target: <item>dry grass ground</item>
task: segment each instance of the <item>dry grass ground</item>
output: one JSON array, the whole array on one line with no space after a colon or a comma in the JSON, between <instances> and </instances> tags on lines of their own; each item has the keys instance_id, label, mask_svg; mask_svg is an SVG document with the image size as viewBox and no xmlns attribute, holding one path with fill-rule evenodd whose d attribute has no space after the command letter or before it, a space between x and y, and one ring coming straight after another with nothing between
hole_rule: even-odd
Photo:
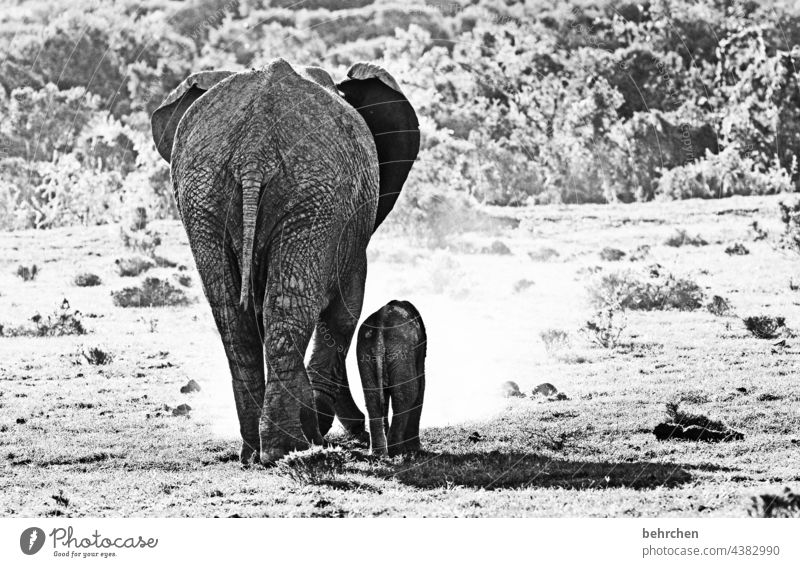
<instances>
[{"instance_id":1,"label":"dry grass ground","mask_svg":"<svg viewBox=\"0 0 800 567\"><path fill-rule=\"evenodd\" d=\"M750 497L800 484L800 340L788 338L784 347L748 334L739 316L764 315L784 316L788 327L800 330L800 292L790 290L789 280L800 281L800 259L772 247L780 229L775 197L622 206L543 207L515 210L520 226L465 237L481 247L502 239L512 255L431 251L383 234L373 241L364 317L391 298L412 300L424 315L429 336L428 389L422 418L425 453L413 458L375 461L355 446L299 458L288 467L241 469L236 459L237 433L225 359L179 222L153 224L164 235L159 254L189 269L155 267L139 278L120 278L114 260L124 254L117 226L3 234L0 244L0 324L23 325L35 312L52 313L67 297L72 308L81 311L88 334L77 336L0 338L0 515L7 516L675 516L743 516ZM593 313L587 302L587 285L600 274L655 263L728 300L737 316L719 317L704 310L631 312L617 348L592 347L577 331ZM745 440L718 444L656 440L651 429L664 418L665 403L678 399L687 410L719 420L745 434ZM113 305L111 294L148 276L169 280L197 301L178 307L124 309ZM539 334L551 328L570 331L568 352L548 353ZM670 247L663 244L679 228L701 235L709 245ZM540 382L551 382L569 398L540 402L529 393ZM529 397L503 399L498 387L506 380L515 380ZM88 272L100 276L101 286L77 287L74 276ZM39 266L35 279L26 282L15 274L19 264ZM608 246L627 252L620 261L601 261L600 252ZM652 247L646 259L632 262L627 259L640 244ZM755 241L749 224L756 219L771 237ZM749 255L727 255L724 250L736 241L747 245ZM351 359L350 378L357 400L361 400L358 377ZM190 378L200 383L201 392L180 393ZM181 403L192 407L187 415L172 415ZM97 358L94 347L111 356Z\"/></svg>"}]
</instances>

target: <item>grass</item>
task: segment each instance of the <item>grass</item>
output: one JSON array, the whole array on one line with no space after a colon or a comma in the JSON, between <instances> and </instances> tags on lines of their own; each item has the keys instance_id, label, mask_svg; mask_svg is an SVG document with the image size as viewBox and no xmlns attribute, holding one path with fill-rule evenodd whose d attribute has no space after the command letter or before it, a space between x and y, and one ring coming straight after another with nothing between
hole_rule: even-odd
<instances>
[{"instance_id":1,"label":"grass","mask_svg":"<svg viewBox=\"0 0 800 567\"><path fill-rule=\"evenodd\" d=\"M327 439L344 453L342 468L307 473L323 482L295 481L294 472L238 466L238 431L230 388L230 371L205 300L174 308L123 309L114 305L110 292L131 284L117 273L113 260L123 254L119 239L106 226L11 233L0 239L0 315L3 323L26 322L33 313L51 311L64 287L91 334L41 339L32 335L0 338L0 514L7 517L162 516L598 516L747 517L754 497L763 516L769 501L782 502L767 513L776 515L793 510L783 487L800 487L798 391L794 382L799 351L793 339L780 348L755 337L737 319L718 317L705 309L627 310L623 342L614 349L586 348L582 364L549 354L541 335L549 329L577 329L593 314L586 285L599 275L585 271L597 261L598 241L626 251L650 244L650 262L696 283L707 294L729 298L739 313L784 316L786 327L797 327L800 317L797 295L786 283L797 276L797 257L773 249L770 242L746 242L752 253L733 260L721 252L726 244L747 239L751 220L778 235L777 197L752 197L712 201L596 206L547 206L517 211L536 232L519 229L473 237L479 248L501 237L514 255L454 253L451 262L378 231L369 246L379 253L370 263L363 312L366 316L392 298L412 300L423 315L429 337L425 405L422 414L422 454L385 460L368 458L366 446L346 442L337 431ZM665 420L664 404L679 397L684 413L706 416L744 434L744 440L725 443L656 440L652 428ZM159 222L164 255L190 267L187 273L198 282L183 229L178 222ZM663 244L665 236L679 227L725 245L674 248ZM31 249L41 251L45 267L34 281L24 282L14 274L17 264L29 262ZM76 364L76 354L88 342L115 356L110 365ZM541 382L549 382L570 398L549 400L529 394ZM86 271L103 277L100 286L71 287L70 274ZM546 246L560 251L557 262L530 262L528 253ZM513 379L528 397L502 398L499 385ZM348 375L356 401L362 403L353 354L348 357ZM522 278L537 281L526 293L509 293ZM172 282L172 271L156 266L150 274ZM201 384L201 392L181 393L191 378ZM736 209L756 210L747 216L717 213ZM185 415L172 415L184 403L192 407Z\"/></svg>"},{"instance_id":2,"label":"grass","mask_svg":"<svg viewBox=\"0 0 800 567\"><path fill-rule=\"evenodd\" d=\"M692 236L683 228L677 230L664 241L664 245L672 247L693 246L705 246L709 244L704 238L699 235Z\"/></svg>"}]
</instances>

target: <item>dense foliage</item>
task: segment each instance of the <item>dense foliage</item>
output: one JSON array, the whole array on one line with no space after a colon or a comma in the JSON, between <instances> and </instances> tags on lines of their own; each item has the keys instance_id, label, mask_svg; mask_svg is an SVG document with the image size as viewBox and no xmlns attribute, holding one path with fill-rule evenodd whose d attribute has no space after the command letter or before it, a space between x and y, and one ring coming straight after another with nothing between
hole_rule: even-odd
<instances>
[{"instance_id":1,"label":"dense foliage","mask_svg":"<svg viewBox=\"0 0 800 567\"><path fill-rule=\"evenodd\" d=\"M423 150L407 186L405 217L445 215L461 202L509 205L546 202L605 202L772 193L800 188L796 159L800 145L800 47L800 13L791 0L762 3L734 0L573 1L573 5L554 0L428 0L428 4L381 0L118 0L114 2L38 0L4 1L0 24L0 228L48 227L76 223L94 224L118 220L126 208L144 205L155 218L174 215L167 165L158 158L149 135L149 114L172 88L189 73L200 69L257 67L278 55L299 64L323 65L339 78L355 60L377 60L396 76L422 118Z\"/></svg>"}]
</instances>

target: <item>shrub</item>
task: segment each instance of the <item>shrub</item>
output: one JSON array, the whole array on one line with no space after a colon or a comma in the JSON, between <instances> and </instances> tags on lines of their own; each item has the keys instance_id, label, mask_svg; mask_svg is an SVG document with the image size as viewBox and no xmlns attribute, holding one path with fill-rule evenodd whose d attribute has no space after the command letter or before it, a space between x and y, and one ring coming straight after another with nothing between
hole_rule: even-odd
<instances>
[{"instance_id":1,"label":"shrub","mask_svg":"<svg viewBox=\"0 0 800 567\"><path fill-rule=\"evenodd\" d=\"M606 261L618 261L625 257L626 253L619 249L609 247L605 247L599 253L601 260Z\"/></svg>"},{"instance_id":2,"label":"shrub","mask_svg":"<svg viewBox=\"0 0 800 567\"><path fill-rule=\"evenodd\" d=\"M90 365L105 365L109 363L113 360L113 356L107 352L98 347L91 347L80 352Z\"/></svg>"},{"instance_id":3,"label":"shrub","mask_svg":"<svg viewBox=\"0 0 800 567\"><path fill-rule=\"evenodd\" d=\"M148 277L138 286L128 287L121 290L112 292L112 299L116 306L125 308L134 307L149 307L178 306L190 304L190 300L182 290L174 286L167 281L154 277Z\"/></svg>"},{"instance_id":4,"label":"shrub","mask_svg":"<svg viewBox=\"0 0 800 567\"><path fill-rule=\"evenodd\" d=\"M694 246L704 246L709 243L699 235L693 237L688 234L686 230L682 229L678 229L676 232L665 240L664 244L673 247L679 247L687 245Z\"/></svg>"},{"instance_id":5,"label":"shrub","mask_svg":"<svg viewBox=\"0 0 800 567\"><path fill-rule=\"evenodd\" d=\"M115 261L120 276L125 277L135 277L152 268L155 266L155 262L151 259L143 256L129 256L131 257L120 258Z\"/></svg>"},{"instance_id":6,"label":"shrub","mask_svg":"<svg viewBox=\"0 0 800 567\"><path fill-rule=\"evenodd\" d=\"M526 290L535 285L535 281L528 279L520 279L514 283L513 287L514 293L519 293Z\"/></svg>"},{"instance_id":7,"label":"shrub","mask_svg":"<svg viewBox=\"0 0 800 567\"><path fill-rule=\"evenodd\" d=\"M36 264L29 266L19 265L16 272L16 275L26 282L34 280L38 274L38 268Z\"/></svg>"},{"instance_id":8,"label":"shrub","mask_svg":"<svg viewBox=\"0 0 800 567\"><path fill-rule=\"evenodd\" d=\"M739 156L739 148L734 144L727 147L718 154L710 154L701 159L662 172L661 177L657 180L656 194L669 199L704 198L716 198L737 195L761 195L792 191L792 183L790 173L775 163L766 172L749 156Z\"/></svg>"},{"instance_id":9,"label":"shrub","mask_svg":"<svg viewBox=\"0 0 800 567\"><path fill-rule=\"evenodd\" d=\"M752 517L767 518L800 518L800 495L794 493L789 487L785 487L782 494L763 494L758 496L752 497L750 505L748 509L748 515Z\"/></svg>"},{"instance_id":10,"label":"shrub","mask_svg":"<svg viewBox=\"0 0 800 567\"><path fill-rule=\"evenodd\" d=\"M675 309L683 311L699 309L702 305L705 294L698 284L688 279L677 278L671 274L652 276L646 281L629 272L624 272L606 275L589 288L590 302L597 308L615 307L622 309L641 310L645 311Z\"/></svg>"},{"instance_id":11,"label":"shrub","mask_svg":"<svg viewBox=\"0 0 800 567\"><path fill-rule=\"evenodd\" d=\"M74 277L73 284L79 287L91 287L98 286L102 284L101 278L95 274L86 272L78 274Z\"/></svg>"},{"instance_id":12,"label":"shrub","mask_svg":"<svg viewBox=\"0 0 800 567\"><path fill-rule=\"evenodd\" d=\"M352 455L347 451L339 447L327 448L312 446L309 450L290 453L278 462L276 468L277 473L299 484L306 485L318 485L327 484L335 481L344 473L346 468L353 460Z\"/></svg>"},{"instance_id":13,"label":"shrub","mask_svg":"<svg viewBox=\"0 0 800 567\"><path fill-rule=\"evenodd\" d=\"M773 339L778 337L781 333L786 331L785 322L785 317L762 316L748 316L743 319L744 324L748 331L756 337L762 339Z\"/></svg>"},{"instance_id":14,"label":"shrub","mask_svg":"<svg viewBox=\"0 0 800 567\"><path fill-rule=\"evenodd\" d=\"M559 257L560 255L558 251L552 248L548 247L543 247L536 250L528 252L528 256L534 261L539 262L546 262Z\"/></svg>"},{"instance_id":15,"label":"shrub","mask_svg":"<svg viewBox=\"0 0 800 567\"><path fill-rule=\"evenodd\" d=\"M734 244L729 246L725 249L725 253L729 255L747 255L751 252L742 244L738 242Z\"/></svg>"},{"instance_id":16,"label":"shrub","mask_svg":"<svg viewBox=\"0 0 800 567\"><path fill-rule=\"evenodd\" d=\"M650 253L651 247L648 245L639 245L630 253L629 258L630 261L643 261Z\"/></svg>"},{"instance_id":17,"label":"shrub","mask_svg":"<svg viewBox=\"0 0 800 567\"><path fill-rule=\"evenodd\" d=\"M560 329L548 329L541 332L540 337L543 342L548 353L556 352L566 349L570 346L570 337L568 332Z\"/></svg>"},{"instance_id":18,"label":"shrub","mask_svg":"<svg viewBox=\"0 0 800 567\"><path fill-rule=\"evenodd\" d=\"M709 303L708 302L707 308L709 312L716 316L726 316L732 313L732 309L729 302L724 298L718 295L714 295Z\"/></svg>"},{"instance_id":19,"label":"shrub","mask_svg":"<svg viewBox=\"0 0 800 567\"><path fill-rule=\"evenodd\" d=\"M624 314L622 310L611 308L607 308L597 312L592 319L588 320L582 330L585 336L592 342L604 348L613 348L617 345L620 336L626 326Z\"/></svg>"},{"instance_id":20,"label":"shrub","mask_svg":"<svg viewBox=\"0 0 800 567\"><path fill-rule=\"evenodd\" d=\"M72 310L67 298L64 298L60 307L52 314L44 318L38 313L31 317L32 325L6 328L0 324L0 336L13 337L18 336L51 337L71 335L82 335L87 333L82 323L80 311Z\"/></svg>"}]
</instances>

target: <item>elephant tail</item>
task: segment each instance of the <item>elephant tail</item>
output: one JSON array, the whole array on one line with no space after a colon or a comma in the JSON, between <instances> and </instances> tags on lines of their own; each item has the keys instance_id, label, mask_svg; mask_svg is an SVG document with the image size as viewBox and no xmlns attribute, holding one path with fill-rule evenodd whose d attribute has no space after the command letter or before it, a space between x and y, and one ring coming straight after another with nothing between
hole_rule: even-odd
<instances>
[{"instance_id":1,"label":"elephant tail","mask_svg":"<svg viewBox=\"0 0 800 567\"><path fill-rule=\"evenodd\" d=\"M241 179L242 193L242 220L242 230L243 238L242 243L241 278L241 288L240 305L245 311L252 286L252 270L254 250L254 242L261 187L263 179L261 171L256 167L243 170Z\"/></svg>"}]
</instances>

